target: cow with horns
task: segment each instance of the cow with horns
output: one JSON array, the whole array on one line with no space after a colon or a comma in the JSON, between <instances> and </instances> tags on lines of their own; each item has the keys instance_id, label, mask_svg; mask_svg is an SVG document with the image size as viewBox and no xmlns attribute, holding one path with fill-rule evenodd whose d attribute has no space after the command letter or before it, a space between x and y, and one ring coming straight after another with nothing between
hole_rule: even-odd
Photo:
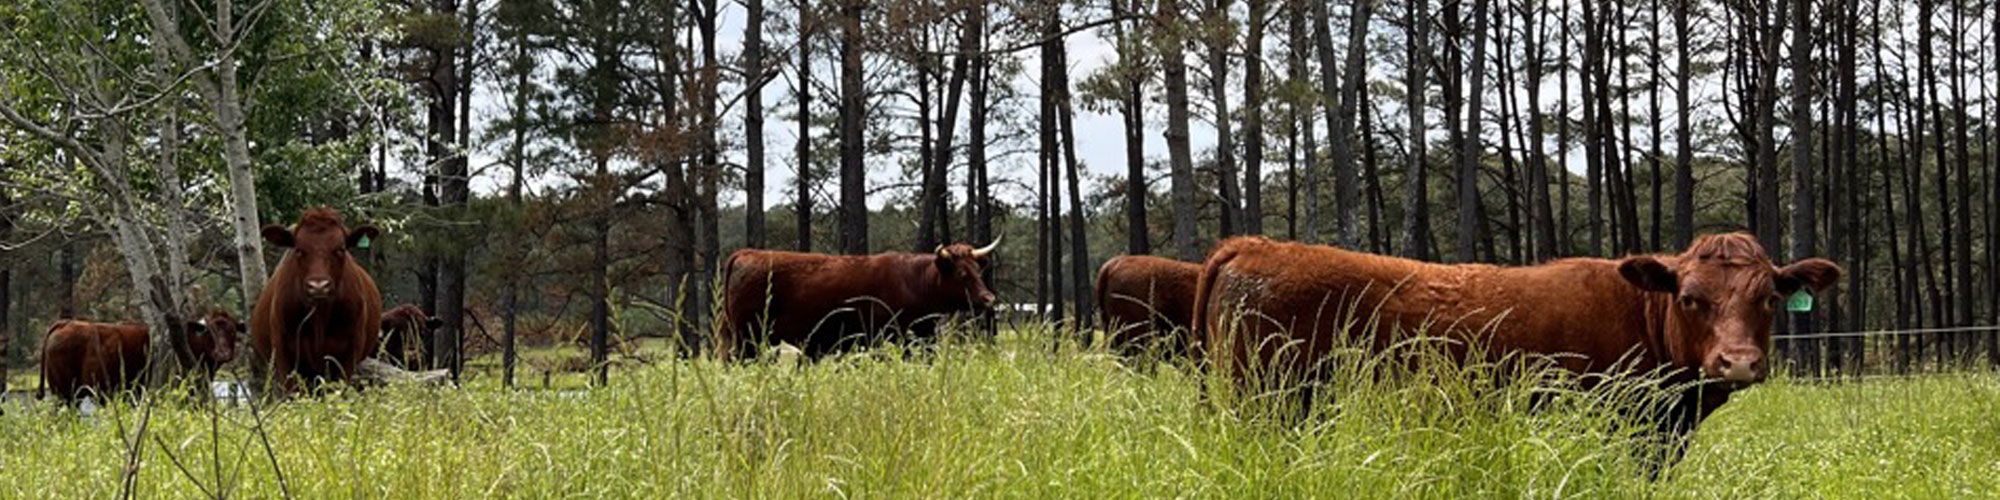
<instances>
[{"instance_id":1,"label":"cow with horns","mask_svg":"<svg viewBox=\"0 0 2000 500\"><path fill-rule=\"evenodd\" d=\"M724 265L724 325L717 330L716 350L724 360L751 357L758 347L789 343L812 358L895 337L924 340L934 337L939 320L954 313L990 309L996 299L983 278L999 239L982 248L960 243L939 246L933 253L888 253L860 256L845 256L747 249L734 252Z\"/></svg>"}]
</instances>

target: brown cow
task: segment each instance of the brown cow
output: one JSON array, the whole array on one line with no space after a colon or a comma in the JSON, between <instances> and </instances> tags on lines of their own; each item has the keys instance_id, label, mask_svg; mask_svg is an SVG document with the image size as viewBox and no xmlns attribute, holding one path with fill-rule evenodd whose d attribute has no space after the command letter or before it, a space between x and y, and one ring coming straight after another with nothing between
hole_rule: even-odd
<instances>
[{"instance_id":1,"label":"brown cow","mask_svg":"<svg viewBox=\"0 0 2000 500\"><path fill-rule=\"evenodd\" d=\"M290 248L267 282L256 304L251 325L257 362L268 363L270 376L282 380L287 391L296 387L295 374L309 385L322 380L345 380L378 344L382 307L381 296L372 278L349 253L349 249L380 236L377 228L362 225L349 231L338 212L324 207L307 210L292 230L273 224L262 229L264 240L277 247Z\"/></svg>"},{"instance_id":2,"label":"brown cow","mask_svg":"<svg viewBox=\"0 0 2000 500\"><path fill-rule=\"evenodd\" d=\"M1649 416L1662 437L1682 437L1729 398L1731 392L1763 380L1775 309L1784 297L1804 288L1822 289L1835 283L1843 271L1830 261L1814 258L1776 268L1756 241L1744 233L1702 236L1680 255L1644 255L1615 260L1582 258L1560 260L1537 266L1445 265L1258 238L1238 238L1224 242L1207 261L1196 292L1196 336L1214 365L1244 384L1256 377L1276 376L1278 383L1305 381L1336 368L1319 363L1340 340L1333 336L1377 320L1374 332L1348 331L1349 339L1369 339L1376 352L1414 332L1460 340L1478 336L1492 355L1522 354L1553 355L1559 367L1573 372L1606 374L1628 369L1670 371L1690 388L1673 404ZM1463 342L1453 342L1452 353L1464 360ZM1312 384L1302 384L1300 393L1309 399Z\"/></svg>"},{"instance_id":3,"label":"brown cow","mask_svg":"<svg viewBox=\"0 0 2000 500\"><path fill-rule=\"evenodd\" d=\"M963 243L938 247L935 253L890 253L861 256L843 256L745 249L733 253L725 266L724 327L718 330L716 348L723 359L739 359L752 355L758 345L792 344L811 357L819 357L858 344L882 339L885 333L900 333L919 340L930 338L935 332L937 317L957 312L990 308L995 299L981 275L999 241L979 249Z\"/></svg>"},{"instance_id":4,"label":"brown cow","mask_svg":"<svg viewBox=\"0 0 2000 500\"><path fill-rule=\"evenodd\" d=\"M424 361L430 351L434 332L442 326L442 319L429 317L422 309L412 304L401 304L383 313L380 321L382 336L382 342L385 347L387 359L404 367L413 367ZM410 351L412 346L417 354L412 358ZM415 346L408 345L414 340Z\"/></svg>"},{"instance_id":5,"label":"brown cow","mask_svg":"<svg viewBox=\"0 0 2000 500\"><path fill-rule=\"evenodd\" d=\"M1168 356L1185 356L1189 345L1187 325L1193 313L1194 288L1202 265L1153 256L1128 255L1111 258L1101 266L1096 279L1095 290L1100 322L1111 348L1122 355L1133 356L1153 348Z\"/></svg>"},{"instance_id":6,"label":"brown cow","mask_svg":"<svg viewBox=\"0 0 2000 500\"><path fill-rule=\"evenodd\" d=\"M125 389L138 380L147 361L149 327L139 323L99 323L75 320L58 320L45 333L41 366L44 390L53 390L58 398L72 400L88 394L102 395ZM217 368L235 359L240 325L227 313L215 311L200 321L186 321L184 333L190 351L206 373L212 375Z\"/></svg>"}]
</instances>

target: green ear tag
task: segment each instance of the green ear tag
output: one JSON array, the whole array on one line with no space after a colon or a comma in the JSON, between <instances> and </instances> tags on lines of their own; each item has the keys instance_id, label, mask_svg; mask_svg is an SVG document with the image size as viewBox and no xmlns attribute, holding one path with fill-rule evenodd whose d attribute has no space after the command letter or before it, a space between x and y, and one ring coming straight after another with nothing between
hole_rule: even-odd
<instances>
[{"instance_id":1,"label":"green ear tag","mask_svg":"<svg viewBox=\"0 0 2000 500\"><path fill-rule=\"evenodd\" d=\"M1813 310L1814 304L1814 299L1812 295L1802 290L1796 292L1787 299L1786 304L1786 310L1790 312L1809 312Z\"/></svg>"},{"instance_id":2,"label":"green ear tag","mask_svg":"<svg viewBox=\"0 0 2000 500\"><path fill-rule=\"evenodd\" d=\"M371 244L371 240L368 236L364 235L357 241L357 248L366 249L370 248ZM1808 298L1808 308L1810 303Z\"/></svg>"}]
</instances>

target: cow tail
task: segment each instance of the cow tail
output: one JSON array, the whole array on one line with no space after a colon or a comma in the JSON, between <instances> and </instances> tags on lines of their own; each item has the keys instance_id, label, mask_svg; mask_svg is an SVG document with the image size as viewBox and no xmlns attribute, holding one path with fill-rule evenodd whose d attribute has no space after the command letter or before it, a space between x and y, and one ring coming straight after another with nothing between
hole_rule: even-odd
<instances>
[{"instance_id":1,"label":"cow tail","mask_svg":"<svg viewBox=\"0 0 2000 500\"><path fill-rule=\"evenodd\" d=\"M1107 285L1107 281L1112 267L1119 262L1120 257L1113 257L1101 265L1095 279L1093 288L1096 314L1099 327L1108 342L1114 333L1110 319Z\"/></svg>"},{"instance_id":2,"label":"cow tail","mask_svg":"<svg viewBox=\"0 0 2000 500\"><path fill-rule=\"evenodd\" d=\"M723 290L721 321L714 325L712 336L714 343L713 348L722 360L727 361L741 358L747 354L747 339L741 338L748 333L740 331L738 323L743 319L736 316L739 301L745 299L739 296L743 291L734 289L733 285L737 282L738 262L743 256L742 250L732 253L724 263L720 271Z\"/></svg>"},{"instance_id":3,"label":"cow tail","mask_svg":"<svg viewBox=\"0 0 2000 500\"><path fill-rule=\"evenodd\" d=\"M46 330L42 341L39 368L40 375L36 392L36 400L45 399L48 383L49 373L48 354L53 334L59 329L69 324L71 320L63 319L55 322Z\"/></svg>"},{"instance_id":4,"label":"cow tail","mask_svg":"<svg viewBox=\"0 0 2000 500\"><path fill-rule=\"evenodd\" d=\"M1213 288L1219 279L1222 268L1230 263L1237 255L1237 247L1242 240L1229 240L1222 243L1204 263L1203 268L1197 279L1192 314L1188 326L1191 331L1187 346L1188 352L1195 361L1197 366L1205 368L1216 360L1211 357L1207 351L1216 322L1222 319L1215 316L1209 303L1216 299Z\"/></svg>"}]
</instances>

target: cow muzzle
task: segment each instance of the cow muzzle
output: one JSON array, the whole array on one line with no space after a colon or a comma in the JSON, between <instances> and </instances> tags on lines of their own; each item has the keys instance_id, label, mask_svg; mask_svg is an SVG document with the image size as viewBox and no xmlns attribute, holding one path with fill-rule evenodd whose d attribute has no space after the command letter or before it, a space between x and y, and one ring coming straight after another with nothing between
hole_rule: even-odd
<instances>
[{"instance_id":1,"label":"cow muzzle","mask_svg":"<svg viewBox=\"0 0 2000 500\"><path fill-rule=\"evenodd\" d=\"M1709 362L1704 370L1709 378L1729 383L1746 385L1761 382L1765 377L1767 364L1764 354L1761 349L1745 347L1726 349Z\"/></svg>"},{"instance_id":2,"label":"cow muzzle","mask_svg":"<svg viewBox=\"0 0 2000 500\"><path fill-rule=\"evenodd\" d=\"M309 298L316 299L324 299L331 296L333 291L332 281L329 279L309 279L305 281L305 291Z\"/></svg>"}]
</instances>

